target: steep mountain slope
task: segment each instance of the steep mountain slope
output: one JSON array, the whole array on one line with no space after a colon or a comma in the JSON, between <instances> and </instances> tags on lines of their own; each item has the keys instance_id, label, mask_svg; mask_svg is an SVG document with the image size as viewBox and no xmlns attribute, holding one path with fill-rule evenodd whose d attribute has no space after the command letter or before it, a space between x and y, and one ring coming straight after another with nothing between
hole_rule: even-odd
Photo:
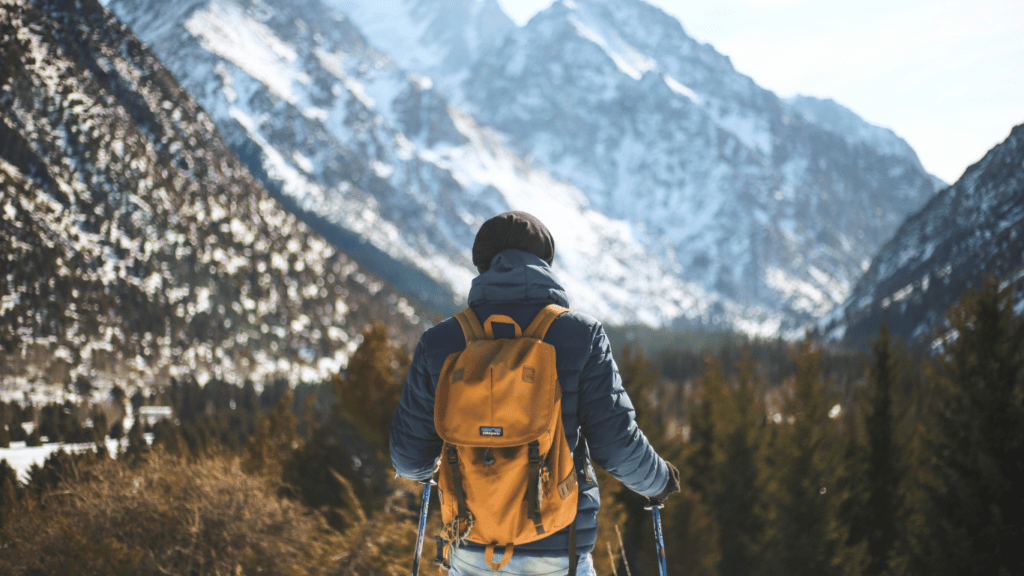
<instances>
[{"instance_id":1,"label":"steep mountain slope","mask_svg":"<svg viewBox=\"0 0 1024 576\"><path fill-rule=\"evenodd\" d=\"M869 124L850 110L832 100L799 95L783 101L788 110L803 117L803 119L829 131L842 136L852 145L862 144L873 148L886 155L901 156L920 167L920 162L912 148L891 130Z\"/></svg>"},{"instance_id":2,"label":"steep mountain slope","mask_svg":"<svg viewBox=\"0 0 1024 576\"><path fill-rule=\"evenodd\" d=\"M308 227L278 205L240 163L206 115L145 46L95 0L1 0L0 5L0 333L0 390L10 391L40 384L69 384L82 376L98 386L165 385L171 377L186 375L240 382L250 378L260 385L269 379L318 380L338 371L357 344L362 328L372 319L384 321L406 345L413 345L424 324L413 304L310 231Z\"/></svg>"},{"instance_id":3,"label":"steep mountain slope","mask_svg":"<svg viewBox=\"0 0 1024 576\"><path fill-rule=\"evenodd\" d=\"M453 86L463 79L470 65L483 53L497 46L517 27L495 0L461 0L439 3L434 0L398 0L394 2L368 2L364 0L326 0L325 4L352 19L363 33L374 40L374 45L388 55L402 69L416 72Z\"/></svg>"},{"instance_id":4,"label":"steep mountain slope","mask_svg":"<svg viewBox=\"0 0 1024 576\"><path fill-rule=\"evenodd\" d=\"M789 328L821 315L843 301L881 243L935 192L934 182L905 143L877 129L859 132L829 116L809 114L806 102L786 103L735 71L726 57L688 37L678 20L639 0L563 0L555 3L473 64L457 98L480 121L501 131L514 149L533 158L586 192L596 208L631 222L670 243L684 278L744 304L785 311Z\"/></svg>"},{"instance_id":5,"label":"steep mountain slope","mask_svg":"<svg viewBox=\"0 0 1024 576\"><path fill-rule=\"evenodd\" d=\"M879 252L847 301L822 323L823 330L833 338L843 338L848 344L859 345L874 337L884 320L894 334L909 338L932 337L936 328L941 328L944 312L968 287L979 287L984 275L989 275L1008 285L1019 284L1024 277L1024 125L1014 128L1008 138L967 170L959 181L933 198L921 211L909 218ZM1024 312L1024 293L1018 292L1020 310Z\"/></svg>"},{"instance_id":6,"label":"steep mountain slope","mask_svg":"<svg viewBox=\"0 0 1024 576\"><path fill-rule=\"evenodd\" d=\"M204 107L225 137L268 188L377 273L448 313L460 305L476 272L468 256L476 230L485 219L507 209L532 211L550 227L559 244L554 268L569 289L575 305L611 322L710 322L714 319L754 332L772 332L782 321L772 310L749 308L710 293L698 284L681 280L669 244L638 227L593 209L584 193L508 150L494 132L480 127L473 118L447 103L427 77L408 74L364 40L358 29L329 3L318 0L281 1L199 0L187 3L114 0L108 5L146 42Z\"/></svg>"},{"instance_id":7,"label":"steep mountain slope","mask_svg":"<svg viewBox=\"0 0 1024 576\"><path fill-rule=\"evenodd\" d=\"M805 120L844 139L853 147L864 145L874 149L883 155L903 157L921 171L925 170L916 154L907 142L898 136L890 129L870 124L850 110L830 99L823 99L800 95L783 100L790 113L801 116ZM945 189L949 185L933 175L929 175L935 190Z\"/></svg>"}]
</instances>

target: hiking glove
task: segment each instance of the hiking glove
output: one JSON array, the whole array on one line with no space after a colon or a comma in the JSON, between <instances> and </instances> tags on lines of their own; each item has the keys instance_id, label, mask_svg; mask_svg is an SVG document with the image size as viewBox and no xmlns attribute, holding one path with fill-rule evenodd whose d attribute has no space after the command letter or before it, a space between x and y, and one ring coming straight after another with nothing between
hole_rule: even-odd
<instances>
[{"instance_id":1,"label":"hiking glove","mask_svg":"<svg viewBox=\"0 0 1024 576\"><path fill-rule=\"evenodd\" d=\"M670 462L666 460L665 462L669 470L669 477L665 489L659 494L652 499L663 502L666 500L669 495L680 491L680 478L678 469Z\"/></svg>"}]
</instances>

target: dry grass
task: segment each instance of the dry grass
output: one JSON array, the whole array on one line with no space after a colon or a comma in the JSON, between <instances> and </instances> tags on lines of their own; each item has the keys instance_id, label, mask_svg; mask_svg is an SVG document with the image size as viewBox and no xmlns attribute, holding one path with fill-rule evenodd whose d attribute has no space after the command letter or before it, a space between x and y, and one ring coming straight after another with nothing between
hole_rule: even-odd
<instances>
[{"instance_id":1,"label":"dry grass","mask_svg":"<svg viewBox=\"0 0 1024 576\"><path fill-rule=\"evenodd\" d=\"M58 574L95 575L140 574L198 576L253 574L295 575L318 574L401 574L411 557L415 528L407 518L387 514L362 522L343 536L327 527L321 516L294 502L277 496L278 487L265 477L243 474L237 458L222 455L191 462L156 452L136 467L108 459L73 472L80 479L64 483L36 500L23 501L0 533L0 575Z\"/></svg>"}]
</instances>

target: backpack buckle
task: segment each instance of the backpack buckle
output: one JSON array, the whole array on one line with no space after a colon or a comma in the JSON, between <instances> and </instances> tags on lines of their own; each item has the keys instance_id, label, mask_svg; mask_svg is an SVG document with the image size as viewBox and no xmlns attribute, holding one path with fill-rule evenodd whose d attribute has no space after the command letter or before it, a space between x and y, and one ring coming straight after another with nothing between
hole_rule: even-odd
<instances>
[{"instance_id":1,"label":"backpack buckle","mask_svg":"<svg viewBox=\"0 0 1024 576\"><path fill-rule=\"evenodd\" d=\"M539 444L537 441L529 442L528 449L528 461L532 464L540 464L541 460L541 456L539 452Z\"/></svg>"}]
</instances>

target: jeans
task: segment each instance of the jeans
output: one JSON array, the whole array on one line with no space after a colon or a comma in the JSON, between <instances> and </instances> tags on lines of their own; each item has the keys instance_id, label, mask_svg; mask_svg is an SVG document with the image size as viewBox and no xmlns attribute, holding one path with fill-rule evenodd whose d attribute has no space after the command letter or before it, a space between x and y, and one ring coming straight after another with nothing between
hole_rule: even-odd
<instances>
[{"instance_id":1,"label":"jeans","mask_svg":"<svg viewBox=\"0 0 1024 576\"><path fill-rule=\"evenodd\" d=\"M567 557L532 557L525 553L517 553L513 549L513 555L508 565L498 571L492 570L487 564L483 550L462 547L452 552L450 576L567 576L569 562ZM580 557L576 572L577 576L596 576L590 553ZM497 563L501 559L500 548L495 550L493 560Z\"/></svg>"}]
</instances>

